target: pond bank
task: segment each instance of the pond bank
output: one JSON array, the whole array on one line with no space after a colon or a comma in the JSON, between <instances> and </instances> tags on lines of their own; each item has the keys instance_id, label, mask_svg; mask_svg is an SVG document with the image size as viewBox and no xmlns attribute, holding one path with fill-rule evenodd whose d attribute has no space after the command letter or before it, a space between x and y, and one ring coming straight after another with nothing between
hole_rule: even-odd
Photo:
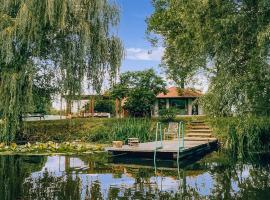
<instances>
[{"instance_id":1,"label":"pond bank","mask_svg":"<svg viewBox=\"0 0 270 200\"><path fill-rule=\"evenodd\" d=\"M127 142L127 138L132 137L137 137L142 142L146 142L153 141L155 137L155 129L156 123L160 119L117 119L113 118L109 119L104 118L100 119L94 118L79 119L66 120L48 121L26 122L22 133L18 138L22 140L29 141L30 143L41 142L45 143L51 141L60 143L79 140L86 143L110 144L114 140L119 140ZM183 121L188 123L192 120L205 120L213 129L213 136L219 140L223 145L224 148L236 149L240 151L260 152L261 151L270 151L270 117L248 117L244 118L238 117L215 117L217 118L199 117L194 117L178 117L175 121Z\"/></svg>"}]
</instances>

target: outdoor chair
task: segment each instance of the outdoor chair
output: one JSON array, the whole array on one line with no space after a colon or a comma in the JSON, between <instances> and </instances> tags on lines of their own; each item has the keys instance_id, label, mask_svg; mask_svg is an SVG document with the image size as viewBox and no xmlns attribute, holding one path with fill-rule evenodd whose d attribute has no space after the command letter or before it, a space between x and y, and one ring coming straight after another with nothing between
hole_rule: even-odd
<instances>
[{"instance_id":1,"label":"outdoor chair","mask_svg":"<svg viewBox=\"0 0 270 200\"><path fill-rule=\"evenodd\" d=\"M178 123L174 122L169 122L168 128L165 128L164 131L164 140L169 139L173 139L177 138L178 132Z\"/></svg>"}]
</instances>

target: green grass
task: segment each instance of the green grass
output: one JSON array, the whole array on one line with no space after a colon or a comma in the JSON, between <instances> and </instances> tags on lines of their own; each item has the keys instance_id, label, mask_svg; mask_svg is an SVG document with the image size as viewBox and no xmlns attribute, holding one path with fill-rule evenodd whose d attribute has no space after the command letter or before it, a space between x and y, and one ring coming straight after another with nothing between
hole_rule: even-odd
<instances>
[{"instance_id":1,"label":"green grass","mask_svg":"<svg viewBox=\"0 0 270 200\"><path fill-rule=\"evenodd\" d=\"M36 142L36 141L43 142L51 141L60 142L79 140L85 141L96 142L106 142L108 133L111 127L115 120L116 119L106 119L90 118L86 118L82 119L78 118L78 119L65 120L45 121L26 122L24 128L23 133L20 137L20 139Z\"/></svg>"}]
</instances>

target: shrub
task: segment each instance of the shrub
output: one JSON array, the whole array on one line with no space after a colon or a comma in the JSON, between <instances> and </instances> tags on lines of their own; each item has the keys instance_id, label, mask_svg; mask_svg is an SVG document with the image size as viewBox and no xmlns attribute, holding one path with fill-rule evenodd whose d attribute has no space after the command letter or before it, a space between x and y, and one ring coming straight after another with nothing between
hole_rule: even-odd
<instances>
[{"instance_id":1,"label":"shrub","mask_svg":"<svg viewBox=\"0 0 270 200\"><path fill-rule=\"evenodd\" d=\"M161 109L159 112L160 119L162 122L166 122L173 121L176 119L177 110L173 108L170 108L166 109Z\"/></svg>"}]
</instances>

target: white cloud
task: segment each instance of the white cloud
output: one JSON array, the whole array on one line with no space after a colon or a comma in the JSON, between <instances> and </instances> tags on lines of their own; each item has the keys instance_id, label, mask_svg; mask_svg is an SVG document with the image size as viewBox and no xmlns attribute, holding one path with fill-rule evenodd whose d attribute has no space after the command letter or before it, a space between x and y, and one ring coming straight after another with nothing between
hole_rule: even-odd
<instances>
[{"instance_id":1,"label":"white cloud","mask_svg":"<svg viewBox=\"0 0 270 200\"><path fill-rule=\"evenodd\" d=\"M164 53L164 48L162 47L157 47L159 48L150 49L152 50L137 48L129 48L126 50L127 55L127 59L131 60L135 60L152 61L161 61L162 57Z\"/></svg>"}]
</instances>

